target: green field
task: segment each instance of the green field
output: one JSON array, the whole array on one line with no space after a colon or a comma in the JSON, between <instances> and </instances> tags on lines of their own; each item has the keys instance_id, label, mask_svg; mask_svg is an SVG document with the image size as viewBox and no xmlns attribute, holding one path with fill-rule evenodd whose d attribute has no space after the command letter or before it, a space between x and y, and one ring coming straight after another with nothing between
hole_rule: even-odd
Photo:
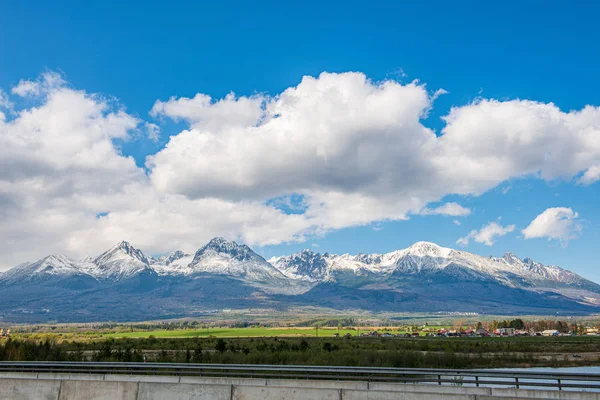
<instances>
[{"instance_id":1,"label":"green field","mask_svg":"<svg viewBox=\"0 0 600 400\"><path fill-rule=\"evenodd\" d=\"M104 337L111 338L147 338L151 336L163 338L198 337L207 337L211 336L216 337L230 338L241 337L287 337L293 336L302 337L315 337L317 332L314 328L268 328L260 327L258 328L217 328L193 330L165 330L143 331L123 332L101 335ZM332 337L337 333L344 336L348 333L355 337L358 333L356 330L344 328L339 330L336 328L319 328L318 333L318 337ZM366 329L359 332L367 333L369 329L365 328Z\"/></svg>"}]
</instances>

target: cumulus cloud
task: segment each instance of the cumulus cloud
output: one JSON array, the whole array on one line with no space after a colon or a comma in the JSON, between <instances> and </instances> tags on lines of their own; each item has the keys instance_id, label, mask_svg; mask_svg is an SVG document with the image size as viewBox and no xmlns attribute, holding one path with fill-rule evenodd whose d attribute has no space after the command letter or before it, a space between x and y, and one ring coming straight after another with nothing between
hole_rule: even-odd
<instances>
[{"instance_id":1,"label":"cumulus cloud","mask_svg":"<svg viewBox=\"0 0 600 400\"><path fill-rule=\"evenodd\" d=\"M579 180L579 183L583 185L590 185L600 180L600 165L594 165L587 169L583 175Z\"/></svg>"},{"instance_id":2,"label":"cumulus cloud","mask_svg":"<svg viewBox=\"0 0 600 400\"><path fill-rule=\"evenodd\" d=\"M566 245L569 239L575 239L582 230L582 226L579 220L579 215L570 208L562 207L556 207L547 209L536 217L522 232L526 240L527 239L540 238L557 239Z\"/></svg>"},{"instance_id":3,"label":"cumulus cloud","mask_svg":"<svg viewBox=\"0 0 600 400\"><path fill-rule=\"evenodd\" d=\"M95 96L61 87L55 87L49 91L42 103L31 108L15 111L15 117L8 121L0 121L0 198L1 210L0 235L3 239L0 245L0 266L6 267L13 263L24 261L48 252L69 250L69 243L75 231L95 224L95 214L119 207L119 203L129 202L132 198L124 199L133 187L141 185L147 179L143 171L136 167L133 158L122 156L111 141L116 138L126 139L130 131L138 125L137 119L120 110L110 109L107 104ZM96 248L93 241L89 247Z\"/></svg>"},{"instance_id":4,"label":"cumulus cloud","mask_svg":"<svg viewBox=\"0 0 600 400\"><path fill-rule=\"evenodd\" d=\"M21 97L35 96L39 96L45 93L51 92L53 90L62 86L66 83L62 76L55 72L45 72L36 81L29 80L20 80L18 84L10 90L12 93Z\"/></svg>"},{"instance_id":5,"label":"cumulus cloud","mask_svg":"<svg viewBox=\"0 0 600 400\"><path fill-rule=\"evenodd\" d=\"M593 107L568 113L561 112L555 105L517 100L504 102L485 100L454 109L444 118L447 124L440 138L421 124L420 118L432 104L425 87L416 83L404 85L390 81L375 83L358 73L323 74L317 78L305 77L299 85L288 89L278 96L236 97L232 95L215 102L205 95L159 102L153 108L153 113L189 121L190 128L171 138L166 148L148 159L152 180L158 190L182 194L192 198L216 196L225 198L277 196L293 191L319 196L350 194L376 198L384 203L395 202L399 196L412 199L392 218L451 193L478 195L512 177L531 175L547 179L572 176L600 158L600 141L597 127L600 123L600 111Z\"/></svg>"},{"instance_id":6,"label":"cumulus cloud","mask_svg":"<svg viewBox=\"0 0 600 400\"><path fill-rule=\"evenodd\" d=\"M24 97L30 95L39 95L41 91L40 84L36 82L24 80L21 80L18 85L12 88L12 93Z\"/></svg>"},{"instance_id":7,"label":"cumulus cloud","mask_svg":"<svg viewBox=\"0 0 600 400\"><path fill-rule=\"evenodd\" d=\"M469 208L466 208L455 202L449 202L451 203L446 203L442 205L435 208L424 208L420 214L425 215L433 215L456 216L466 216L470 215L471 211Z\"/></svg>"},{"instance_id":8,"label":"cumulus cloud","mask_svg":"<svg viewBox=\"0 0 600 400\"><path fill-rule=\"evenodd\" d=\"M504 227L495 222L491 222L487 225L485 225L479 230L472 230L467 236L459 238L456 243L462 246L468 245L471 239L476 242L481 243L487 246L491 246L496 242L497 238L505 235L515 230L515 225L509 225Z\"/></svg>"},{"instance_id":9,"label":"cumulus cloud","mask_svg":"<svg viewBox=\"0 0 600 400\"><path fill-rule=\"evenodd\" d=\"M416 84L403 85L393 82L374 84L360 73L322 74L319 78L305 77L297 87L293 87L274 97L236 97L232 95L213 103L207 96L198 95L192 99L171 99L165 103L157 103L153 109L154 113L188 121L191 128L173 137L164 150L148 159L153 183L160 191L180 193L192 198L215 196L228 198L278 196L294 191L320 195L370 192L377 196L393 193L399 181L396 172L387 169L422 164L419 155L421 147L435 139L435 134L421 125L418 119L430 103L426 89ZM416 167L416 176L405 180L418 179L422 168Z\"/></svg>"},{"instance_id":10,"label":"cumulus cloud","mask_svg":"<svg viewBox=\"0 0 600 400\"><path fill-rule=\"evenodd\" d=\"M150 113L159 119L169 118L186 123L185 130L172 136L164 148L146 158L146 171L136 166L135 160L122 154L114 140L136 140L130 133L144 129L149 140L158 140L158 126L140 120L99 96L70 88L60 74L46 73L36 80L22 81L10 91L14 96L29 96L35 104L15 111L10 121L0 117L0 266L4 267L55 251L76 255L96 252L118 240L127 239L151 254L182 247L189 252L213 236L226 236L255 246L305 240L335 229L406 219L412 214L468 215L469 210L454 202L431 208L449 195L479 195L512 178L530 176L551 180L557 178L594 180L594 166L600 165L600 109L590 106L578 111L563 112L553 104L522 100L501 101L485 99L453 108L445 118L446 126L438 135L422 123L440 91L431 93L420 82L370 81L363 73L322 74L317 77L304 77L299 84L274 95L237 96L232 93L219 100L201 93L191 97L156 101ZM479 231L476 237L487 243Z\"/></svg>"},{"instance_id":11,"label":"cumulus cloud","mask_svg":"<svg viewBox=\"0 0 600 400\"><path fill-rule=\"evenodd\" d=\"M454 221L453 219L453 223L458 226L461 226L461 222L460 221L455 219Z\"/></svg>"},{"instance_id":12,"label":"cumulus cloud","mask_svg":"<svg viewBox=\"0 0 600 400\"><path fill-rule=\"evenodd\" d=\"M231 95L216 101L201 93L193 98L174 98L155 104L152 114L189 122L189 128L172 137L165 148L146 160L153 186L161 192L181 194L189 198L261 199L284 196L291 192L303 194L307 206L306 215L324 230L371 223L378 220L401 220L449 194L478 195L513 177L533 176L545 179L569 178L600 159L600 111L595 107L564 113L554 105L523 100L501 101L481 99L474 103L455 108L445 117L446 125L439 137L420 122L432 105L432 99L424 85L415 82L404 85L394 81L374 82L359 73L334 74L324 73L317 78L305 77L298 86L289 88L277 96L260 95L249 97Z\"/></svg>"},{"instance_id":13,"label":"cumulus cloud","mask_svg":"<svg viewBox=\"0 0 600 400\"><path fill-rule=\"evenodd\" d=\"M266 98L260 95L249 97L236 97L234 93L230 93L223 99L215 101L208 95L198 93L194 98L172 98L165 102L157 100L150 113L153 116L167 116L177 121L182 120L190 122L193 127L201 131L220 131L224 129L244 128L254 126L263 113L262 108Z\"/></svg>"}]
</instances>

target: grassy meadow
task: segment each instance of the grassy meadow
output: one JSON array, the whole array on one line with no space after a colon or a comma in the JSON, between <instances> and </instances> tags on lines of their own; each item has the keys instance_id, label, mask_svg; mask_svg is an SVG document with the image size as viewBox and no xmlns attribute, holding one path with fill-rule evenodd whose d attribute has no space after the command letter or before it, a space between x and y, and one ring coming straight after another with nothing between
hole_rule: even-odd
<instances>
[{"instance_id":1,"label":"grassy meadow","mask_svg":"<svg viewBox=\"0 0 600 400\"><path fill-rule=\"evenodd\" d=\"M151 336L158 338L208 337L227 338L273 337L333 337L336 333L342 336L349 334L356 337L360 332L367 333L371 328L365 328L358 330L351 328L320 328L317 330L311 327L281 328L255 327L257 328L220 328L198 329L167 330L138 331L113 333L102 335L107 338L147 338Z\"/></svg>"}]
</instances>

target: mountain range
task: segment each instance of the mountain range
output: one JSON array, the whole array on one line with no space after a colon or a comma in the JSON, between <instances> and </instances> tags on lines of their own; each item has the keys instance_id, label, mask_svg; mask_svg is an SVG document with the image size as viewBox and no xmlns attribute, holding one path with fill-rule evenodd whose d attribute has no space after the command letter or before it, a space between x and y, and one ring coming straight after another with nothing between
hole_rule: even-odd
<instances>
[{"instance_id":1,"label":"mountain range","mask_svg":"<svg viewBox=\"0 0 600 400\"><path fill-rule=\"evenodd\" d=\"M62 322L111 321L127 321L199 316L220 309L258 309L294 310L300 307L315 307L348 311L393 312L472 312L494 314L563 314L578 315L600 312L600 285L557 266L545 265L507 253L502 257L487 257L443 247L427 242L418 242L407 248L383 254L338 255L304 250L298 253L266 260L245 245L219 238L215 238L192 254L179 251L157 257L148 256L127 242L121 242L98 256L76 261L61 255L51 255L36 261L21 264L0 274L0 290L2 294L0 317L6 321L23 322L57 321Z\"/></svg>"}]
</instances>

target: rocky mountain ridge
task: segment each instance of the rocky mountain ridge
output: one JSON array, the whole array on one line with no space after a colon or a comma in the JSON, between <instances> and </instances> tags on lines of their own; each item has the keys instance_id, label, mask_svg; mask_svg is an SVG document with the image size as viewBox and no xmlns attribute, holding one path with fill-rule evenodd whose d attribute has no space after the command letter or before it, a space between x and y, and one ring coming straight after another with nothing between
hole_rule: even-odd
<instances>
[{"instance_id":1,"label":"rocky mountain ridge","mask_svg":"<svg viewBox=\"0 0 600 400\"><path fill-rule=\"evenodd\" d=\"M81 300L74 307L83 313L97 309L104 315L111 315L107 300L99 293L114 293L114 299L127 298L130 304L118 304L127 319L136 312L135 305L148 296L156 296L153 305L160 315L188 314L203 307L268 307L285 308L309 305L331 308L376 311L425 311L432 312L464 309L488 312L493 309L540 310L553 313L557 310L592 313L600 310L600 285L558 266L546 265L508 253L501 257L486 257L425 242L418 242L407 248L381 254L322 254L307 250L287 256L277 257L266 260L245 245L215 237L192 255L179 250L159 257L147 256L127 242L120 242L99 256L76 261L60 255L51 255L33 262L21 264L0 274L0 288L14 307L37 313L39 308L53 310L57 309L55 297L68 296ZM30 297L18 297L19 292L30 293ZM88 304L92 297L96 303ZM180 298L185 292L189 297Z\"/></svg>"}]
</instances>

